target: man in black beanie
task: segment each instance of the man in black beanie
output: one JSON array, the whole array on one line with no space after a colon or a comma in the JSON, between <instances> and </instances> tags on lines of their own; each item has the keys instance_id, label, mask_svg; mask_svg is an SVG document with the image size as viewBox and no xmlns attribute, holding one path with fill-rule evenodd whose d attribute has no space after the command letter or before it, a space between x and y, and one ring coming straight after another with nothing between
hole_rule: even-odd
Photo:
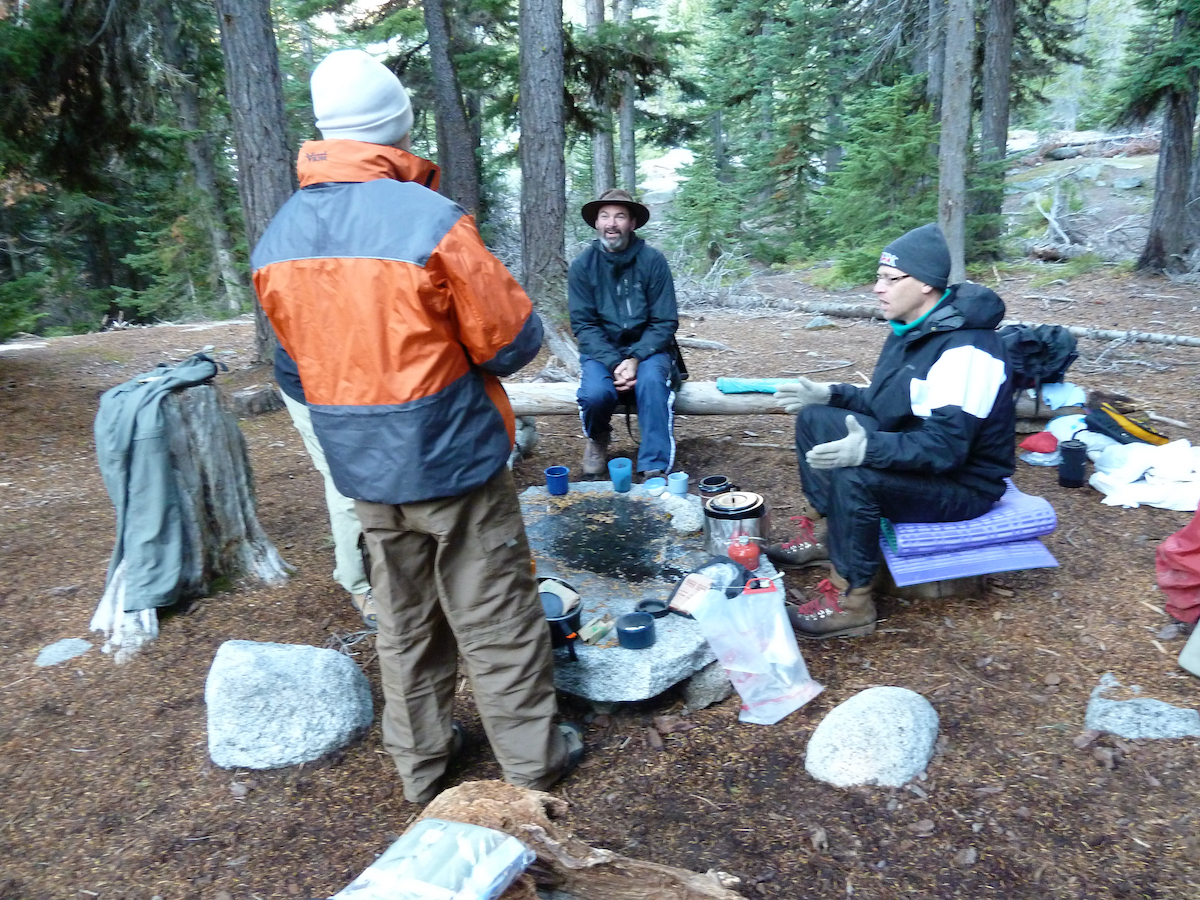
<instances>
[{"instance_id":1,"label":"man in black beanie","mask_svg":"<svg viewBox=\"0 0 1200 900\"><path fill-rule=\"evenodd\" d=\"M796 444L802 486L816 522L802 517L798 538L765 548L770 559L787 566L831 562L831 576L820 583L818 598L788 611L797 634L814 638L867 635L875 629L876 614L872 584L879 566L880 517L897 522L939 522L972 519L989 510L1005 491L1004 479L1014 472L1014 411L1010 367L996 328L1006 312L1002 299L991 290L968 281L949 287L950 254L940 227L931 223L912 230L889 244L881 254L874 288L891 328L868 387L813 382L804 378L781 386L774 397L787 412L797 415Z\"/></svg>"}]
</instances>

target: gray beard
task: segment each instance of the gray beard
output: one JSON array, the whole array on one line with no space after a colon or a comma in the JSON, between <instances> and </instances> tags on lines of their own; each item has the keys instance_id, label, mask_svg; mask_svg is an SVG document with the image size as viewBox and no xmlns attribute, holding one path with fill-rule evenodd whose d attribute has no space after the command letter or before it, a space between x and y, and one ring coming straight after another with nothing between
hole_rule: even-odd
<instances>
[{"instance_id":1,"label":"gray beard","mask_svg":"<svg viewBox=\"0 0 1200 900\"><path fill-rule=\"evenodd\" d=\"M603 235L599 235L599 239L604 249L608 252L619 252L625 249L629 243L630 235L625 234L617 238L608 238Z\"/></svg>"}]
</instances>

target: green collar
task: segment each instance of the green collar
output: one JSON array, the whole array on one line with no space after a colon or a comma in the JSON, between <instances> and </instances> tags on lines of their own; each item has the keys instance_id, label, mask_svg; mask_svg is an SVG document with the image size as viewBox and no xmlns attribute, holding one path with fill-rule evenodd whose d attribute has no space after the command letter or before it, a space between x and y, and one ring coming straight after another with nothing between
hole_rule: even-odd
<instances>
[{"instance_id":1,"label":"green collar","mask_svg":"<svg viewBox=\"0 0 1200 900\"><path fill-rule=\"evenodd\" d=\"M895 335L902 336L915 329L925 321L940 305L951 293L949 286L940 299L924 314L916 320L907 324L894 321L889 322L890 325Z\"/></svg>"}]
</instances>

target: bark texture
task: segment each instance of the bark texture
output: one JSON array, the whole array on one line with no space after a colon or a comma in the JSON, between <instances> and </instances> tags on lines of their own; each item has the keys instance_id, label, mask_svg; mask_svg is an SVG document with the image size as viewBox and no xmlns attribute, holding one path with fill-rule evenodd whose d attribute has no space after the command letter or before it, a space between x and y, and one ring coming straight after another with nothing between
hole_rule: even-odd
<instances>
[{"instance_id":1,"label":"bark texture","mask_svg":"<svg viewBox=\"0 0 1200 900\"><path fill-rule=\"evenodd\" d=\"M444 0L426 0L423 4L434 90L435 113L437 118L438 162L442 169L441 191L472 215L477 215L479 208L479 171L472 131L464 107L462 93L452 59L450 29Z\"/></svg>"},{"instance_id":2,"label":"bark texture","mask_svg":"<svg viewBox=\"0 0 1200 900\"><path fill-rule=\"evenodd\" d=\"M991 0L987 6L984 33L984 62L982 80L982 107L980 117L980 159L984 165L1001 163L1006 154L1009 122L1012 57L1015 23L1015 0ZM982 215L1000 217L1003 204L1003 176L998 174L996 190L986 192L980 201L978 211ZM998 240L1000 235L999 218L985 227L980 239L989 242Z\"/></svg>"},{"instance_id":3,"label":"bark texture","mask_svg":"<svg viewBox=\"0 0 1200 900\"><path fill-rule=\"evenodd\" d=\"M226 91L233 121L238 162L238 186L248 245L253 248L274 215L297 188L293 152L288 146L281 77L271 17L269 0L215 0L225 65ZM256 360L262 362L272 360L278 341L256 298L254 306L256 322Z\"/></svg>"},{"instance_id":4,"label":"bark texture","mask_svg":"<svg viewBox=\"0 0 1200 900\"><path fill-rule=\"evenodd\" d=\"M619 158L620 186L632 196L636 196L637 185L635 123L635 88L631 74L626 71L619 74L622 84L621 101L618 109L619 131ZM616 13L617 24L628 26L632 22L633 0L617 0Z\"/></svg>"},{"instance_id":5,"label":"bark texture","mask_svg":"<svg viewBox=\"0 0 1200 900\"><path fill-rule=\"evenodd\" d=\"M419 817L461 822L498 830L517 838L537 854L537 861L503 894L499 900L535 900L537 888L557 890L572 900L738 900L744 896L728 888L739 880L729 875L712 870L704 874L626 857L605 849L593 848L576 837L558 821L566 815L568 803L556 796L495 781L466 782L442 793L429 804Z\"/></svg>"},{"instance_id":6,"label":"bark texture","mask_svg":"<svg viewBox=\"0 0 1200 900\"><path fill-rule=\"evenodd\" d=\"M177 108L181 128L193 135L185 140L185 148L198 189L211 242L219 280L224 290L227 308L236 313L247 305L248 294L245 279L235 263L229 231L222 212L214 153L210 133L204 128L201 116L198 85L179 37L179 27L172 4L164 3L158 9L159 36L164 61L173 71L170 77L170 91Z\"/></svg>"},{"instance_id":7,"label":"bark texture","mask_svg":"<svg viewBox=\"0 0 1200 900\"><path fill-rule=\"evenodd\" d=\"M521 215L523 286L547 320L547 325L561 328L566 319L566 264L564 248L564 234L566 205L565 184L564 90L562 0L521 0L519 14L520 50L520 89L519 108L521 128L519 150L522 176Z\"/></svg>"},{"instance_id":8,"label":"bark texture","mask_svg":"<svg viewBox=\"0 0 1200 900\"><path fill-rule=\"evenodd\" d=\"M944 92L942 100L941 129L939 143L939 221L949 245L951 260L950 282L955 284L965 279L966 174L968 163L968 143L971 120L971 96L973 61L974 18L972 0L951 0L947 16Z\"/></svg>"},{"instance_id":9,"label":"bark texture","mask_svg":"<svg viewBox=\"0 0 1200 900\"><path fill-rule=\"evenodd\" d=\"M1136 264L1138 270L1182 271L1186 267L1185 260L1189 232L1187 202L1192 181L1193 132L1196 120L1198 75L1192 70L1185 90L1175 88L1166 92L1154 201L1146 244ZM1175 30L1177 38L1187 28L1187 14L1182 10L1176 14Z\"/></svg>"},{"instance_id":10,"label":"bark texture","mask_svg":"<svg viewBox=\"0 0 1200 900\"><path fill-rule=\"evenodd\" d=\"M592 134L592 162L593 196L598 197L615 186L614 147L612 129L612 110L606 97L597 93L590 99L594 114L601 124L601 129ZM605 17L605 0L585 0L586 28L589 35L596 35Z\"/></svg>"}]
</instances>

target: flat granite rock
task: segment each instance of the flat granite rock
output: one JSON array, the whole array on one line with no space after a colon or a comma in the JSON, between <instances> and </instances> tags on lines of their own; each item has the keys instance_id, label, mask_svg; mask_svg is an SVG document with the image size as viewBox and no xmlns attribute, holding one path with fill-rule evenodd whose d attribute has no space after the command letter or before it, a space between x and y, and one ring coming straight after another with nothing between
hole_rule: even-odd
<instances>
[{"instance_id":1,"label":"flat granite rock","mask_svg":"<svg viewBox=\"0 0 1200 900\"><path fill-rule=\"evenodd\" d=\"M1200 712L1194 709L1176 707L1156 699L1140 697L1124 700L1111 699L1106 695L1119 690L1122 686L1111 673L1103 673L1099 685L1092 691L1085 717L1085 729L1110 733L1128 739L1165 739L1200 736ZM1130 692L1137 694L1137 687L1130 687Z\"/></svg>"},{"instance_id":2,"label":"flat granite rock","mask_svg":"<svg viewBox=\"0 0 1200 900\"><path fill-rule=\"evenodd\" d=\"M711 558L703 551L701 529L703 518L699 497L653 497L639 484L626 493L615 493L609 481L571 483L567 495L552 496L541 486L530 487L519 496L538 576L554 576L571 584L583 596L583 624L608 612L615 618L633 610L639 600L649 597L667 600L679 579ZM650 699L714 662L716 658L695 621L672 613L655 620L656 643L643 651L618 647L615 632L595 647L575 640L576 661L570 660L567 649L555 650L555 677L557 689L598 703L633 702ZM766 577L777 574L764 555L765 567L758 572ZM673 521L691 527L691 531L676 531Z\"/></svg>"}]
</instances>

